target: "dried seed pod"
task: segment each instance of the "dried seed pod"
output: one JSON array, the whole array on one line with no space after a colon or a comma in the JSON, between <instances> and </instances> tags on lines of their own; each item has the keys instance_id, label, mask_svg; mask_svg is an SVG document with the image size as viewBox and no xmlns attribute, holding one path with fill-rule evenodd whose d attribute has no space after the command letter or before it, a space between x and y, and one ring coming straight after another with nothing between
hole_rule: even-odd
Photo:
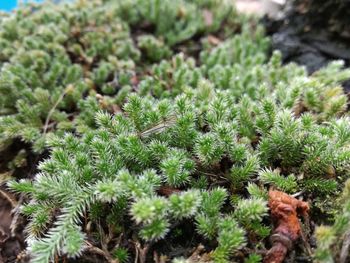
<instances>
[{"instance_id":1,"label":"dried seed pod","mask_svg":"<svg viewBox=\"0 0 350 263\"><path fill-rule=\"evenodd\" d=\"M298 217L300 215L307 216L309 208L308 203L299 200L283 192L271 190L269 192L269 205L271 212L271 216L275 227L272 237L271 235L272 248L268 252L264 259L264 263L282 263L285 257L288 252L292 247L294 242L301 236L301 226Z\"/></svg>"}]
</instances>

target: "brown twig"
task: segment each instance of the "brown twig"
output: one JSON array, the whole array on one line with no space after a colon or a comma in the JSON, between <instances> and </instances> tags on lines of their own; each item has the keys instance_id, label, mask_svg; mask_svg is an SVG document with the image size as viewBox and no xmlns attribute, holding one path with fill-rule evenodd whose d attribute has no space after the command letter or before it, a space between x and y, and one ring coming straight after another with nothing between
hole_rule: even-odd
<instances>
[{"instance_id":1,"label":"brown twig","mask_svg":"<svg viewBox=\"0 0 350 263\"><path fill-rule=\"evenodd\" d=\"M157 134L162 132L168 128L169 128L175 124L177 119L175 115L173 115L168 118L158 123L151 127L150 127L146 130L142 131L139 135L142 139L143 138L147 137L153 134Z\"/></svg>"},{"instance_id":2,"label":"brown twig","mask_svg":"<svg viewBox=\"0 0 350 263\"><path fill-rule=\"evenodd\" d=\"M347 231L344 237L343 244L341 249L339 263L345 263L350 261L347 261L349 255L350 241L350 231Z\"/></svg>"},{"instance_id":3,"label":"brown twig","mask_svg":"<svg viewBox=\"0 0 350 263\"><path fill-rule=\"evenodd\" d=\"M11 231L11 235L12 237L16 236L16 232L18 225L18 223L20 215L20 207L23 201L24 196L25 195L21 194L18 202L15 208L13 208L12 213L14 214L10 227Z\"/></svg>"},{"instance_id":4,"label":"brown twig","mask_svg":"<svg viewBox=\"0 0 350 263\"><path fill-rule=\"evenodd\" d=\"M113 258L110 254L103 250L91 244L90 242L86 241L87 246L87 250L92 253L95 254L102 256L109 262L107 263L119 263L119 261L118 260Z\"/></svg>"},{"instance_id":5,"label":"brown twig","mask_svg":"<svg viewBox=\"0 0 350 263\"><path fill-rule=\"evenodd\" d=\"M199 244L192 253L188 259L191 263L192 261L194 262L198 262L196 261L200 260L201 256L200 255L205 251L205 247L201 244Z\"/></svg>"},{"instance_id":6,"label":"brown twig","mask_svg":"<svg viewBox=\"0 0 350 263\"><path fill-rule=\"evenodd\" d=\"M67 93L72 91L73 90L73 86L69 85L60 96L57 100L53 106L50 110L46 118L45 123L43 129L43 134L45 135L49 126L49 122L51 118L52 115L59 104L64 98Z\"/></svg>"},{"instance_id":7,"label":"brown twig","mask_svg":"<svg viewBox=\"0 0 350 263\"><path fill-rule=\"evenodd\" d=\"M135 249L135 263L146 263L147 255L147 254L149 250L152 245L152 243L147 243L143 248L139 241L131 241L134 243Z\"/></svg>"},{"instance_id":8,"label":"brown twig","mask_svg":"<svg viewBox=\"0 0 350 263\"><path fill-rule=\"evenodd\" d=\"M163 255L158 255L157 251L154 251L153 254L153 259L155 263L166 263L168 261L168 257Z\"/></svg>"},{"instance_id":9,"label":"brown twig","mask_svg":"<svg viewBox=\"0 0 350 263\"><path fill-rule=\"evenodd\" d=\"M17 207L18 203L10 194L5 191L1 189L0 190L0 194L10 203L13 208L16 208Z\"/></svg>"}]
</instances>

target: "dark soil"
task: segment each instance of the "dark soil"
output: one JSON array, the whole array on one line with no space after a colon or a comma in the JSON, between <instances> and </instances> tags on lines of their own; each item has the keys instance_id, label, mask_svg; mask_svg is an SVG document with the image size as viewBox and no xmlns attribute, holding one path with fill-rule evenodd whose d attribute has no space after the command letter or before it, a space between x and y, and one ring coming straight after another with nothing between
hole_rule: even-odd
<instances>
[{"instance_id":1,"label":"dark soil","mask_svg":"<svg viewBox=\"0 0 350 263\"><path fill-rule=\"evenodd\" d=\"M26 260L20 258L21 253L25 248L23 229L25 223L23 218L14 216L13 212L16 207L17 202L14 196L10 195L2 186L0 189L1 192L0 201L0 262L26 262Z\"/></svg>"},{"instance_id":2,"label":"dark soil","mask_svg":"<svg viewBox=\"0 0 350 263\"><path fill-rule=\"evenodd\" d=\"M284 63L295 62L302 65L305 65L309 73L311 73L326 65L331 61L340 59L345 61L346 66L350 66L350 2L346 0L327 0L323 1L315 0L295 0L291 1L287 1L288 3L284 10L285 14L282 18L276 20L264 19L268 34L272 37L272 49L279 49L282 53ZM350 91L350 80L343 85L348 93Z\"/></svg>"},{"instance_id":3,"label":"dark soil","mask_svg":"<svg viewBox=\"0 0 350 263\"><path fill-rule=\"evenodd\" d=\"M0 186L0 262L9 263L18 262L16 263L26 262L30 262L24 251L26 247L25 238L25 231L24 231L27 221L18 213L20 205L25 201L22 196L17 196L7 190L5 183ZM0 172L1 180L5 180L5 177L10 177L18 179L31 178L37 173L37 166L39 162L48 156L48 151L40 155L33 154L31 150L31 146L19 140L13 140L15 141L0 153ZM22 166L10 170L9 165L11 161L22 148L26 153L25 161Z\"/></svg>"}]
</instances>

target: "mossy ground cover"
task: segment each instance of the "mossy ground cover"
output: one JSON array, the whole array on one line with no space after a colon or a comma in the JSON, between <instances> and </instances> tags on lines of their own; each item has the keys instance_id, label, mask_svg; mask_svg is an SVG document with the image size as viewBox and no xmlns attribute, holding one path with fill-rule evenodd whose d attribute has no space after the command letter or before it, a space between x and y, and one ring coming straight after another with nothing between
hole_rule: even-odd
<instances>
[{"instance_id":1,"label":"mossy ground cover","mask_svg":"<svg viewBox=\"0 0 350 263\"><path fill-rule=\"evenodd\" d=\"M21 256L34 262L96 261L101 262L205 262L261 262L271 246L270 238L275 228L269 209L269 190L274 189L306 200L310 206L309 219L303 221L300 239L289 252L288 259L294 261L336 261L347 256L343 250L349 228L348 184L350 151L350 126L347 108L347 97L340 84L350 77L350 70L344 69L341 61L334 62L310 76L303 67L294 64L282 65L280 52L270 51L269 40L255 19L236 14L231 1L168 0L82 1L66 4L27 5L12 14L3 14L0 19L0 115L1 172L7 187L3 194L17 193L20 198L15 207L27 221L25 228L27 249Z\"/></svg>"}]
</instances>

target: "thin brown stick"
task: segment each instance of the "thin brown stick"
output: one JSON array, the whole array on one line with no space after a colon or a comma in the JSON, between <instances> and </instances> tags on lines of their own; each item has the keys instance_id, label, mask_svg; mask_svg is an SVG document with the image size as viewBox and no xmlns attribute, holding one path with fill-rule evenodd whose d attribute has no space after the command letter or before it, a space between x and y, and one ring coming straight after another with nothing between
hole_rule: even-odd
<instances>
[{"instance_id":1,"label":"thin brown stick","mask_svg":"<svg viewBox=\"0 0 350 263\"><path fill-rule=\"evenodd\" d=\"M153 242L145 244L145 245L143 248L139 241L135 240L137 241L132 241L135 247L135 263L146 263L147 254L150 248L153 244Z\"/></svg>"},{"instance_id":2,"label":"thin brown stick","mask_svg":"<svg viewBox=\"0 0 350 263\"><path fill-rule=\"evenodd\" d=\"M18 225L18 223L20 215L20 207L22 204L24 196L25 195L21 194L18 202L15 208L13 208L12 213L14 214L10 227L11 231L11 235L12 237L16 236L16 232Z\"/></svg>"},{"instance_id":3,"label":"thin brown stick","mask_svg":"<svg viewBox=\"0 0 350 263\"><path fill-rule=\"evenodd\" d=\"M44 136L47 132L47 131L51 117L55 110L58 106L60 102L64 99L65 95L73 89L73 87L72 86L68 86L60 96L51 109L48 114L46 118L43 130L43 132Z\"/></svg>"},{"instance_id":4,"label":"thin brown stick","mask_svg":"<svg viewBox=\"0 0 350 263\"><path fill-rule=\"evenodd\" d=\"M135 259L134 263L138 263L139 253L139 251L136 243L134 243L135 249Z\"/></svg>"},{"instance_id":5,"label":"thin brown stick","mask_svg":"<svg viewBox=\"0 0 350 263\"><path fill-rule=\"evenodd\" d=\"M91 244L90 242L86 241L87 246L87 250L92 253L95 254L102 256L109 262L107 263L119 263L119 260L115 259L108 253L107 253L103 250Z\"/></svg>"},{"instance_id":6,"label":"thin brown stick","mask_svg":"<svg viewBox=\"0 0 350 263\"><path fill-rule=\"evenodd\" d=\"M350 231L347 231L344 237L343 243L340 254L340 258L339 262L342 263L346 263L349 255L350 241Z\"/></svg>"},{"instance_id":7,"label":"thin brown stick","mask_svg":"<svg viewBox=\"0 0 350 263\"><path fill-rule=\"evenodd\" d=\"M1 189L0 190L0 194L10 203L13 208L16 208L18 204L18 202L11 196L10 195L10 194L5 191Z\"/></svg>"},{"instance_id":8,"label":"thin brown stick","mask_svg":"<svg viewBox=\"0 0 350 263\"><path fill-rule=\"evenodd\" d=\"M139 135L143 138L147 137L152 134L156 134L160 133L166 129L170 127L176 123L176 116L173 115L171 116L165 120L156 124L148 129L141 132Z\"/></svg>"}]
</instances>

